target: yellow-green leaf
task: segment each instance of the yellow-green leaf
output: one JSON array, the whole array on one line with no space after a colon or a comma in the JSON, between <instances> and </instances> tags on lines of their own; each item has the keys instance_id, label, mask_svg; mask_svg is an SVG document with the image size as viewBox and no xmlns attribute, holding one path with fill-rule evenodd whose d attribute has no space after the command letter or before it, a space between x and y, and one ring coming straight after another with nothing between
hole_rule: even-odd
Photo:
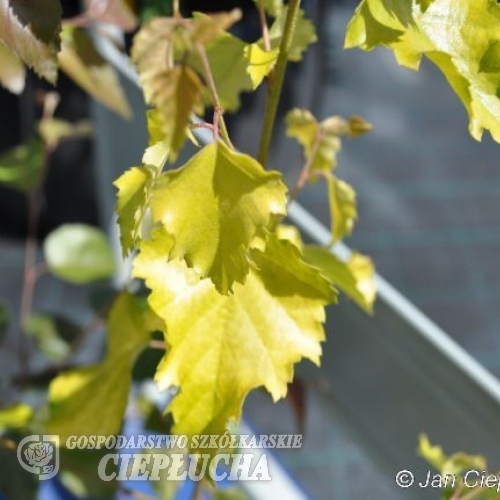
<instances>
[{"instance_id":1,"label":"yellow-green leaf","mask_svg":"<svg viewBox=\"0 0 500 500\"><path fill-rule=\"evenodd\" d=\"M23 64L19 58L0 40L0 84L11 92L19 95L23 91L25 84L25 69Z\"/></svg>"},{"instance_id":2,"label":"yellow-green leaf","mask_svg":"<svg viewBox=\"0 0 500 500\"><path fill-rule=\"evenodd\" d=\"M274 49L268 52L262 49L257 43L246 45L245 50L245 56L248 60L248 65L247 70L252 80L253 86L254 89L258 87L262 82L264 78L268 76L275 66L279 53L279 49Z\"/></svg>"},{"instance_id":3,"label":"yellow-green leaf","mask_svg":"<svg viewBox=\"0 0 500 500\"><path fill-rule=\"evenodd\" d=\"M276 230L276 234L279 239L286 240L294 244L302 253L303 244L300 232L298 228L293 225L279 224Z\"/></svg>"},{"instance_id":4,"label":"yellow-green leaf","mask_svg":"<svg viewBox=\"0 0 500 500\"><path fill-rule=\"evenodd\" d=\"M145 166L131 168L115 181L114 185L118 188L118 196L117 207L118 221L120 228L120 239L124 257L134 247L141 235L141 227L143 219L147 209L147 204L154 175L150 168Z\"/></svg>"},{"instance_id":5,"label":"yellow-green leaf","mask_svg":"<svg viewBox=\"0 0 500 500\"><path fill-rule=\"evenodd\" d=\"M270 16L276 17L282 13L284 6L283 0L253 0L258 9L262 1L265 10Z\"/></svg>"},{"instance_id":6,"label":"yellow-green leaf","mask_svg":"<svg viewBox=\"0 0 500 500\"><path fill-rule=\"evenodd\" d=\"M153 232L151 241L144 241L134 266L134 275L145 280L151 291L149 302L152 308L167 324L166 340L170 348L157 370L156 379L161 390L177 385L180 391L168 409L173 415L175 423L174 432L181 434L223 433L229 420L237 420L240 416L244 399L249 391L263 385L275 400L286 396L287 384L293 379L293 365L304 357L318 364L321 353L320 342L324 340L323 322L325 318L324 305L336 300L336 293L325 278L315 269L302 261L298 250L290 243L270 235L265 252L252 249L252 257L256 264L250 271L245 285L235 284L233 295L220 295L209 279L202 279L181 260L169 260L175 239L160 228Z\"/></svg>"},{"instance_id":7,"label":"yellow-green leaf","mask_svg":"<svg viewBox=\"0 0 500 500\"><path fill-rule=\"evenodd\" d=\"M44 253L47 265L51 273L60 278L75 284L83 284L98 280L109 278L114 274L115 264L111 247L106 236L100 229L84 224L64 224L49 234L44 242Z\"/></svg>"},{"instance_id":8,"label":"yellow-green leaf","mask_svg":"<svg viewBox=\"0 0 500 500\"><path fill-rule=\"evenodd\" d=\"M432 445L426 434L419 435L419 444L418 453L430 464L435 468L444 476L450 475L457 476L466 471L470 470L485 471L487 468L487 463L485 457L480 455L470 455L459 452L447 457L440 446Z\"/></svg>"},{"instance_id":9,"label":"yellow-green leaf","mask_svg":"<svg viewBox=\"0 0 500 500\"><path fill-rule=\"evenodd\" d=\"M289 61L296 62L301 61L303 54L311 44L317 41L316 31L314 25L309 19L305 18L304 11L300 9L288 57ZM269 31L269 35L272 49L279 49L284 31L287 16L288 6L277 12L277 16ZM259 43L264 44L261 40Z\"/></svg>"},{"instance_id":10,"label":"yellow-green leaf","mask_svg":"<svg viewBox=\"0 0 500 500\"><path fill-rule=\"evenodd\" d=\"M480 140L484 129L489 130L495 141L500 142L500 101L499 96L500 81L498 45L500 38L498 28L500 21L500 7L495 0L435 0L431 1L403 0L396 3L385 0L363 0L348 27L345 47L359 47L369 51L377 45L383 45L393 50L399 63L412 69L418 69L422 56L426 56L440 69L465 106L469 116L469 131L475 139Z\"/></svg>"},{"instance_id":11,"label":"yellow-green leaf","mask_svg":"<svg viewBox=\"0 0 500 500\"><path fill-rule=\"evenodd\" d=\"M71 352L72 345L79 339L82 333L82 329L76 324L62 316L43 313L35 313L28 318L25 325L26 334L33 338L36 343L38 351L48 360L52 362L63 362Z\"/></svg>"},{"instance_id":12,"label":"yellow-green leaf","mask_svg":"<svg viewBox=\"0 0 500 500\"><path fill-rule=\"evenodd\" d=\"M335 256L329 249L319 246L309 245L304 248L303 258L310 264L318 268L325 277L326 277L344 293L359 305L364 310L371 314L377 291L374 266L369 258L354 251L348 261L344 261Z\"/></svg>"},{"instance_id":13,"label":"yellow-green leaf","mask_svg":"<svg viewBox=\"0 0 500 500\"><path fill-rule=\"evenodd\" d=\"M127 119L131 116L131 111L116 71L100 54L95 47L92 39L84 29L66 25L61 33L62 41L62 49L58 56L60 65L63 71L88 93L101 103Z\"/></svg>"},{"instance_id":14,"label":"yellow-green leaf","mask_svg":"<svg viewBox=\"0 0 500 500\"><path fill-rule=\"evenodd\" d=\"M74 123L67 122L67 121L55 118L43 118L38 125L40 135L49 149L53 149L61 142L70 139L82 138L90 136L93 131L91 122L88 120L84 120Z\"/></svg>"},{"instance_id":15,"label":"yellow-green leaf","mask_svg":"<svg viewBox=\"0 0 500 500\"><path fill-rule=\"evenodd\" d=\"M163 130L163 122L158 110L154 109L150 109L147 113L147 123L149 135L149 145L143 154L142 161L144 165L150 165L156 167L156 169L161 170L168 158L170 149L168 143L166 142Z\"/></svg>"},{"instance_id":16,"label":"yellow-green leaf","mask_svg":"<svg viewBox=\"0 0 500 500\"><path fill-rule=\"evenodd\" d=\"M224 31L208 45L206 49L207 56L214 79L215 85L221 105L225 111L236 111L240 105L240 93L253 90L253 85L252 80L247 70L248 66L248 61L245 55L246 43L234 36ZM193 55L190 59L190 64L197 69L198 73L202 73L202 67L197 55Z\"/></svg>"},{"instance_id":17,"label":"yellow-green leaf","mask_svg":"<svg viewBox=\"0 0 500 500\"><path fill-rule=\"evenodd\" d=\"M60 34L62 9L59 0L20 1L0 0L0 40L41 77L53 83L57 81L57 55L60 45L59 32Z\"/></svg>"},{"instance_id":18,"label":"yellow-green leaf","mask_svg":"<svg viewBox=\"0 0 500 500\"><path fill-rule=\"evenodd\" d=\"M17 403L0 409L0 432L6 430L21 429L27 427L33 419L34 411L32 407L23 403Z\"/></svg>"},{"instance_id":19,"label":"yellow-green leaf","mask_svg":"<svg viewBox=\"0 0 500 500\"><path fill-rule=\"evenodd\" d=\"M259 229L266 227L272 215L282 215L286 213L286 189L279 172L266 172L260 164L250 156L232 151L224 143L220 142L205 147L181 168L161 175L153 190L151 202L153 221L162 223L166 230L175 238L171 258L183 258L202 277L210 277L220 292L225 293L231 290L234 282L243 283L249 271L248 249L251 241Z\"/></svg>"},{"instance_id":20,"label":"yellow-green leaf","mask_svg":"<svg viewBox=\"0 0 500 500\"><path fill-rule=\"evenodd\" d=\"M332 241L336 242L351 234L356 220L358 216L357 211L356 194L353 188L347 183L337 178L331 174L326 176L328 188L328 194L331 219Z\"/></svg>"},{"instance_id":21,"label":"yellow-green leaf","mask_svg":"<svg viewBox=\"0 0 500 500\"><path fill-rule=\"evenodd\" d=\"M175 24L172 18L159 17L145 23L134 37L131 52L131 57L137 68L139 75L166 71L172 69L173 65L173 41Z\"/></svg>"},{"instance_id":22,"label":"yellow-green leaf","mask_svg":"<svg viewBox=\"0 0 500 500\"><path fill-rule=\"evenodd\" d=\"M310 111L296 108L287 113L285 120L287 127L287 135L296 139L302 146L304 150L304 155L309 163L310 172L319 171L327 172L336 166L337 162L337 155L341 149L341 137L351 133L351 127L349 122L339 116L332 116L319 123Z\"/></svg>"},{"instance_id":23,"label":"yellow-green leaf","mask_svg":"<svg viewBox=\"0 0 500 500\"><path fill-rule=\"evenodd\" d=\"M122 293L116 300L110 313L107 327L108 331L107 350L104 360L98 364L65 372L57 376L51 383L49 389L49 401L50 417L47 423L47 432L60 435L62 445L70 435L112 435L119 431L127 402L131 384L131 373L136 357L148 344L151 331L157 328L159 322L149 308L145 307L143 302L128 293Z\"/></svg>"}]
</instances>

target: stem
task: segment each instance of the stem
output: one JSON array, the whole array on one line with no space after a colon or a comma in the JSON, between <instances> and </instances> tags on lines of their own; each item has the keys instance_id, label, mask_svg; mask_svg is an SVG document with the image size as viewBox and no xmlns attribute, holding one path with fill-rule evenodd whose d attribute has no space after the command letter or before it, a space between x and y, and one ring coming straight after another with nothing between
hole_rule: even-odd
<instances>
[{"instance_id":1,"label":"stem","mask_svg":"<svg viewBox=\"0 0 500 500\"><path fill-rule=\"evenodd\" d=\"M221 114L219 118L219 120L220 132L222 137L231 149L235 149L235 148L229 136L225 121L222 114Z\"/></svg>"},{"instance_id":2,"label":"stem","mask_svg":"<svg viewBox=\"0 0 500 500\"><path fill-rule=\"evenodd\" d=\"M268 25L267 24L266 15L265 11L264 0L259 0L258 6L259 16L261 27L263 40L265 49L267 52L271 51L271 45Z\"/></svg>"},{"instance_id":3,"label":"stem","mask_svg":"<svg viewBox=\"0 0 500 500\"><path fill-rule=\"evenodd\" d=\"M180 8L180 0L174 0L173 3L173 16L177 18L181 17Z\"/></svg>"},{"instance_id":4,"label":"stem","mask_svg":"<svg viewBox=\"0 0 500 500\"><path fill-rule=\"evenodd\" d=\"M287 63L289 53L294 34L300 7L300 0L290 0L285 24L284 33L281 41L278 58L271 85L269 99L265 115L261 138L258 158L260 163L265 166L268 156L280 98L282 90Z\"/></svg>"},{"instance_id":5,"label":"stem","mask_svg":"<svg viewBox=\"0 0 500 500\"><path fill-rule=\"evenodd\" d=\"M194 130L195 129L205 128L209 129L213 131L213 124L208 123L204 122L200 122L198 123L194 123L190 125L190 128Z\"/></svg>"},{"instance_id":6,"label":"stem","mask_svg":"<svg viewBox=\"0 0 500 500\"><path fill-rule=\"evenodd\" d=\"M315 141L312 148L310 153L298 178L294 186L290 192L288 203L296 199L296 198L310 177L310 171L316 155L318 151L322 138L322 134L318 131L316 135Z\"/></svg>"},{"instance_id":7,"label":"stem","mask_svg":"<svg viewBox=\"0 0 500 500\"><path fill-rule=\"evenodd\" d=\"M21 300L19 320L21 333L18 347L19 359L22 367L25 367L28 361L28 351L24 336L26 325L32 310L35 286L38 278L44 273L46 269L44 264L37 265L36 261L37 243L37 237L39 222L42 191L48 165L50 155L53 149L45 144L42 155L42 161L36 182L33 188L27 195L28 218L27 227L27 235L25 247L24 275L21 296ZM49 93L44 95L43 100L43 119L51 119L59 102L59 96L55 93Z\"/></svg>"},{"instance_id":8,"label":"stem","mask_svg":"<svg viewBox=\"0 0 500 500\"><path fill-rule=\"evenodd\" d=\"M211 97L214 109L213 126L214 137L214 141L217 142L219 138L219 122L221 121L222 113L222 108L218 96L216 89L215 83L205 49L202 44L197 44L197 51L199 55L203 68L204 74L206 81Z\"/></svg>"},{"instance_id":9,"label":"stem","mask_svg":"<svg viewBox=\"0 0 500 500\"><path fill-rule=\"evenodd\" d=\"M27 230L27 235L25 247L25 253L24 270L19 320L20 323L21 333L19 340L19 358L22 366L26 365L28 357L27 347L24 336L22 334L25 330L32 309L35 287L37 280L43 273L44 264L38 265L36 263L37 241L38 225L39 227L41 187L44 179L48 161L49 151L45 148L42 166L36 186L27 196L28 215Z\"/></svg>"}]
</instances>

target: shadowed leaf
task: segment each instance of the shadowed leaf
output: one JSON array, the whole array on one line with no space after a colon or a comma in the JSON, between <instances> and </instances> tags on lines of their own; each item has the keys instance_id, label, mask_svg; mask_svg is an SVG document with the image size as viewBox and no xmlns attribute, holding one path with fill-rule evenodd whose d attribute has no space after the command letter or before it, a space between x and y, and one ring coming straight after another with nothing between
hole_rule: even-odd
<instances>
[{"instance_id":1,"label":"shadowed leaf","mask_svg":"<svg viewBox=\"0 0 500 500\"><path fill-rule=\"evenodd\" d=\"M57 53L60 47L59 35L61 26L61 16L62 12L59 0L40 0L36 1L26 0L0 0L0 39L29 67L33 69L41 77L52 83L56 83L57 75Z\"/></svg>"},{"instance_id":2,"label":"shadowed leaf","mask_svg":"<svg viewBox=\"0 0 500 500\"><path fill-rule=\"evenodd\" d=\"M62 70L66 73L82 88L100 102L125 118L131 117L131 111L116 71L100 54L95 47L92 39L85 30L66 25L62 33L62 49L58 57Z\"/></svg>"}]
</instances>

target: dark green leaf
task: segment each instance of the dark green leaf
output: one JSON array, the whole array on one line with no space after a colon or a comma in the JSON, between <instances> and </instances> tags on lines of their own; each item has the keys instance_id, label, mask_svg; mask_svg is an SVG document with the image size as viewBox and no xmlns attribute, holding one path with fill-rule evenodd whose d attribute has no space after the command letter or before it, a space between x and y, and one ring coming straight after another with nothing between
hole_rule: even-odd
<instances>
[{"instance_id":1,"label":"dark green leaf","mask_svg":"<svg viewBox=\"0 0 500 500\"><path fill-rule=\"evenodd\" d=\"M23 192L29 192L37 185L39 174L43 160L43 143L38 139L33 139L28 142L15 147L3 154L0 158L0 183Z\"/></svg>"}]
</instances>

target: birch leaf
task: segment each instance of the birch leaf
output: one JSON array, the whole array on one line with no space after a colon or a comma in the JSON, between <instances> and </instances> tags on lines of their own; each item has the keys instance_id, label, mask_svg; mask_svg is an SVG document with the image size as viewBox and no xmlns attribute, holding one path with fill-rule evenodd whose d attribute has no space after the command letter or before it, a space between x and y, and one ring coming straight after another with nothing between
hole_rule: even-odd
<instances>
[{"instance_id":1,"label":"birch leaf","mask_svg":"<svg viewBox=\"0 0 500 500\"><path fill-rule=\"evenodd\" d=\"M175 237L171 258L183 258L202 277L210 277L221 293L228 293L235 282L244 283L249 267L248 251L250 243L258 230L267 226L272 215L286 214L286 189L279 172L266 172L260 164L249 156L232 151L224 143L220 142L205 147L181 168L164 174L159 178L152 192L151 207L154 222L161 222L169 234Z\"/></svg>"},{"instance_id":2,"label":"birch leaf","mask_svg":"<svg viewBox=\"0 0 500 500\"><path fill-rule=\"evenodd\" d=\"M388 0L363 0L357 9L348 27L345 43L346 48L357 47L368 51L379 45L392 49L399 64L415 70L419 68L421 59L424 55L439 68L464 105L469 116L469 132L476 140L480 140L484 129L489 130L495 141L500 142L500 55L498 49L500 38L498 28L500 21L500 7L495 0L425 0L403 0L396 2Z\"/></svg>"},{"instance_id":3,"label":"birch leaf","mask_svg":"<svg viewBox=\"0 0 500 500\"><path fill-rule=\"evenodd\" d=\"M175 241L162 227L153 233L152 241L144 241L134 267L135 276L144 279L151 290L149 301L152 308L167 324L166 340L171 348L158 366L156 380L162 390L174 385L181 390L168 409L173 415L175 423L174 432L187 435L223 433L229 420L239 420L244 399L249 391L263 385L276 401L286 395L287 385L293 379L293 365L304 357L318 364L324 335L322 324L325 318L323 305L336 300L336 294L326 279L313 268L302 261L298 250L290 243L270 235L265 252L253 249L252 256L257 265L252 267L245 285L235 284L233 295L220 295L210 280L201 278L181 260L168 261Z\"/></svg>"},{"instance_id":4,"label":"birch leaf","mask_svg":"<svg viewBox=\"0 0 500 500\"><path fill-rule=\"evenodd\" d=\"M59 0L42 0L38 1L22 0L0 0L0 40L16 54L27 66L31 68L41 77L54 84L57 79L57 53L60 47L60 40L59 35L61 27L61 20L62 10Z\"/></svg>"}]
</instances>

